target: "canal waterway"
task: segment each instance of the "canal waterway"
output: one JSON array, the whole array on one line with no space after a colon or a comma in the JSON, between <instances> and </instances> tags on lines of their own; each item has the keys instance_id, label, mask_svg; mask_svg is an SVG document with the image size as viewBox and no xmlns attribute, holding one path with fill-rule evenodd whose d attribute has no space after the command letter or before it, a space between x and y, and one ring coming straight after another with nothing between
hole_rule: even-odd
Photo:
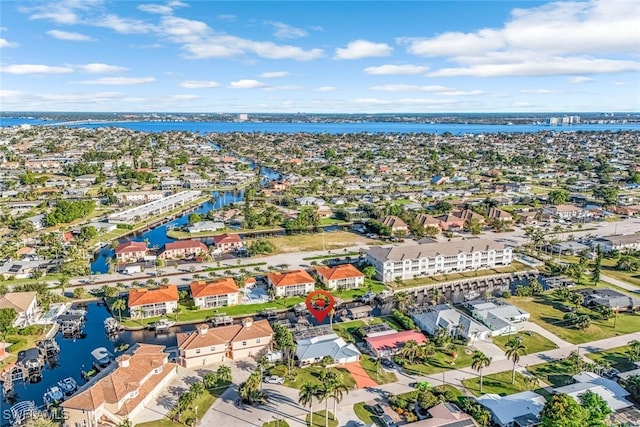
<instances>
[{"instance_id":1,"label":"canal waterway","mask_svg":"<svg viewBox=\"0 0 640 427\"><path fill-rule=\"evenodd\" d=\"M183 325L172 327L170 333L157 335L151 330L123 331L114 339L109 339L105 332L103 323L105 319L111 315L105 306L93 302L86 305L87 317L84 327L85 338L64 338L61 332L56 333L55 339L60 348L59 357L45 365L41 381L37 383L28 383L17 382L14 386L15 395L7 401L1 389L0 407L7 409L13 404L20 401L33 401L39 406L43 406L43 396L49 387L56 385L58 381L68 377L73 377L80 385L84 384L80 371L88 371L92 369L93 358L90 352L99 347L104 347L116 357L123 352L115 350L123 344L132 345L136 343L159 344L168 347L177 347L176 333L195 330L195 325ZM2 426L8 425L6 420L2 419Z\"/></svg>"}]
</instances>

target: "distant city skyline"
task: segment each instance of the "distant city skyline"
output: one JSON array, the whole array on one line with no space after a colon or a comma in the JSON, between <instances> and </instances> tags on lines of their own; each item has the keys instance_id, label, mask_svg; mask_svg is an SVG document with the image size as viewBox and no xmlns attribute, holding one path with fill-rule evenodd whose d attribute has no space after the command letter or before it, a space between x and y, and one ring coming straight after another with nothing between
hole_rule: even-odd
<instances>
[{"instance_id":1,"label":"distant city skyline","mask_svg":"<svg viewBox=\"0 0 640 427\"><path fill-rule=\"evenodd\" d=\"M0 2L0 111L139 112L331 113L554 112L640 111L640 3L634 0L605 0L544 2L536 1L170 1L160 2L83 0Z\"/></svg>"}]
</instances>

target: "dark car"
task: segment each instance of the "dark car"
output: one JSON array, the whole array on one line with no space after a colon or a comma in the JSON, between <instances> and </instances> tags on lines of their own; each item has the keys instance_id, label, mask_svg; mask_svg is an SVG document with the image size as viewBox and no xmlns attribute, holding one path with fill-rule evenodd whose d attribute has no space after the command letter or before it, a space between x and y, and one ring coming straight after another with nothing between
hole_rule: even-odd
<instances>
[{"instance_id":1,"label":"dark car","mask_svg":"<svg viewBox=\"0 0 640 427\"><path fill-rule=\"evenodd\" d=\"M381 364L384 367L390 369L394 368L394 364L391 360L387 359L382 359Z\"/></svg>"},{"instance_id":2,"label":"dark car","mask_svg":"<svg viewBox=\"0 0 640 427\"><path fill-rule=\"evenodd\" d=\"M384 415L385 411L384 410L380 404L377 404L372 407L373 412L377 415L380 416Z\"/></svg>"}]
</instances>

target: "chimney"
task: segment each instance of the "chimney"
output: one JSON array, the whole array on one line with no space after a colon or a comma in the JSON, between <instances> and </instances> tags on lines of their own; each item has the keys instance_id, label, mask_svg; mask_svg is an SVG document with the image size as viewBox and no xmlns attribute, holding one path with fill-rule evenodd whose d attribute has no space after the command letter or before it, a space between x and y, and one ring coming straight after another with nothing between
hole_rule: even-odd
<instances>
[{"instance_id":1,"label":"chimney","mask_svg":"<svg viewBox=\"0 0 640 427\"><path fill-rule=\"evenodd\" d=\"M122 368L128 368L130 363L130 358L132 358L128 355L123 355L118 358L118 366Z\"/></svg>"},{"instance_id":2,"label":"chimney","mask_svg":"<svg viewBox=\"0 0 640 427\"><path fill-rule=\"evenodd\" d=\"M253 322L253 318L249 317L242 319L242 323L243 327L247 328L251 327L251 326Z\"/></svg>"},{"instance_id":3,"label":"chimney","mask_svg":"<svg viewBox=\"0 0 640 427\"><path fill-rule=\"evenodd\" d=\"M206 335L206 334L208 331L208 325L206 324L202 324L197 326L198 333L201 335Z\"/></svg>"}]
</instances>

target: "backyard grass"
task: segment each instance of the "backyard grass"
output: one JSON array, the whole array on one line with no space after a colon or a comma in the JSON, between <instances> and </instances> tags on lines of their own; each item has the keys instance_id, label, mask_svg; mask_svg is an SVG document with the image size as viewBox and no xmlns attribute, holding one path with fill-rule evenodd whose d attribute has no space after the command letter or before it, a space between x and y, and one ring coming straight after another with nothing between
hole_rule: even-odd
<instances>
[{"instance_id":1,"label":"backyard grass","mask_svg":"<svg viewBox=\"0 0 640 427\"><path fill-rule=\"evenodd\" d=\"M326 369L319 366L310 366L312 367L298 368L296 371L295 379L291 380L287 379L284 384L286 386L298 389L305 383L312 383L317 385L321 385L320 373ZM349 371L343 368L335 367L330 367L327 371L337 373L341 378L343 383L351 389L355 389L356 383L354 379L349 372ZM277 375L284 376L284 365L279 365L269 371L273 375Z\"/></svg>"},{"instance_id":2,"label":"backyard grass","mask_svg":"<svg viewBox=\"0 0 640 427\"><path fill-rule=\"evenodd\" d=\"M360 245L368 245L377 243L376 240L369 239L351 232L339 231L325 233L306 233L287 236L270 237L266 239L275 246L276 250L271 255L282 253L298 252L303 251L332 251L339 250L334 255L341 256L340 251L348 247ZM328 252L327 255L332 255Z\"/></svg>"},{"instance_id":3,"label":"backyard grass","mask_svg":"<svg viewBox=\"0 0 640 427\"><path fill-rule=\"evenodd\" d=\"M483 386L482 393L480 393L480 380L479 373L477 377L468 379L461 381L464 387L477 397L489 393L497 394L501 396L509 395L525 391L530 390L525 381L525 376L518 372L516 372L514 385L511 383L512 375L512 371L505 371L489 375L484 375L483 380ZM539 386L544 386L544 384L539 384Z\"/></svg>"},{"instance_id":4,"label":"backyard grass","mask_svg":"<svg viewBox=\"0 0 640 427\"><path fill-rule=\"evenodd\" d=\"M397 382L398 380L397 376L392 372L388 372L381 368L378 371L375 360L371 356L363 355L360 361L362 367L370 378L378 384L380 385L390 383Z\"/></svg>"},{"instance_id":5,"label":"backyard grass","mask_svg":"<svg viewBox=\"0 0 640 427\"><path fill-rule=\"evenodd\" d=\"M497 336L492 338L493 343L506 352L506 345L510 340L518 337L526 347L527 354L532 354L557 348L556 344L539 334L530 331L531 335L527 333L521 333L502 336Z\"/></svg>"},{"instance_id":6,"label":"backyard grass","mask_svg":"<svg viewBox=\"0 0 640 427\"><path fill-rule=\"evenodd\" d=\"M628 357L628 353L631 347L628 345L601 351L596 353L588 353L586 356L596 362L604 360L610 363L612 368L617 369L622 372L634 369L636 368L635 364L629 361Z\"/></svg>"},{"instance_id":7,"label":"backyard grass","mask_svg":"<svg viewBox=\"0 0 640 427\"><path fill-rule=\"evenodd\" d=\"M458 347L457 352L457 357L453 364L452 350L436 349L436 352L432 355L426 357L423 363L416 363L412 364L406 363L402 366L405 371L418 374L429 375L443 371L454 370L469 367L472 363L472 352L467 353L463 347Z\"/></svg>"},{"instance_id":8,"label":"backyard grass","mask_svg":"<svg viewBox=\"0 0 640 427\"><path fill-rule=\"evenodd\" d=\"M355 343L361 340L359 336L357 331L362 327L366 325L365 321L361 320L353 320L355 321L342 322L333 324L333 330L341 337L346 341Z\"/></svg>"},{"instance_id":9,"label":"backyard grass","mask_svg":"<svg viewBox=\"0 0 640 427\"><path fill-rule=\"evenodd\" d=\"M592 311L584 307L578 307L578 314L586 314L593 315L590 327L584 330L566 326L563 317L565 313L559 307L563 305L572 305L555 298L551 292L545 292L544 294L533 297L512 297L508 301L531 314L530 321L534 322L559 337L574 344L579 344L636 332L640 330L640 315L631 313L620 313L616 322L616 328L614 328L614 316L605 321Z\"/></svg>"},{"instance_id":10,"label":"backyard grass","mask_svg":"<svg viewBox=\"0 0 640 427\"><path fill-rule=\"evenodd\" d=\"M338 427L338 421L335 417L333 413L329 411L328 414L328 424L325 424L325 411L321 410L313 413L313 419L311 420L310 414L307 413L305 420L307 425L311 427Z\"/></svg>"},{"instance_id":11,"label":"backyard grass","mask_svg":"<svg viewBox=\"0 0 640 427\"><path fill-rule=\"evenodd\" d=\"M369 410L370 406L365 402L359 402L354 404L353 408L354 412L359 419L368 425L375 424L380 426L382 424L379 419L374 413Z\"/></svg>"},{"instance_id":12,"label":"backyard grass","mask_svg":"<svg viewBox=\"0 0 640 427\"><path fill-rule=\"evenodd\" d=\"M563 360L560 360L551 362L528 366L527 370L544 382L554 387L559 387L571 383L573 374L571 371L571 367L569 363Z\"/></svg>"},{"instance_id":13,"label":"backyard grass","mask_svg":"<svg viewBox=\"0 0 640 427\"><path fill-rule=\"evenodd\" d=\"M6 342L12 344L5 349L8 354L0 363L0 370L9 365L17 361L17 355L20 351L35 347L36 343L44 338L44 331L42 327L38 327L37 333L30 335L8 334L6 337Z\"/></svg>"},{"instance_id":14,"label":"backyard grass","mask_svg":"<svg viewBox=\"0 0 640 427\"><path fill-rule=\"evenodd\" d=\"M434 285L445 282L464 279L476 278L506 273L511 273L528 271L532 270L532 268L516 261L515 261L509 266L479 270L475 271L461 272L418 278L404 281L399 285L393 282L392 286L400 288L409 288L428 285Z\"/></svg>"}]
</instances>

